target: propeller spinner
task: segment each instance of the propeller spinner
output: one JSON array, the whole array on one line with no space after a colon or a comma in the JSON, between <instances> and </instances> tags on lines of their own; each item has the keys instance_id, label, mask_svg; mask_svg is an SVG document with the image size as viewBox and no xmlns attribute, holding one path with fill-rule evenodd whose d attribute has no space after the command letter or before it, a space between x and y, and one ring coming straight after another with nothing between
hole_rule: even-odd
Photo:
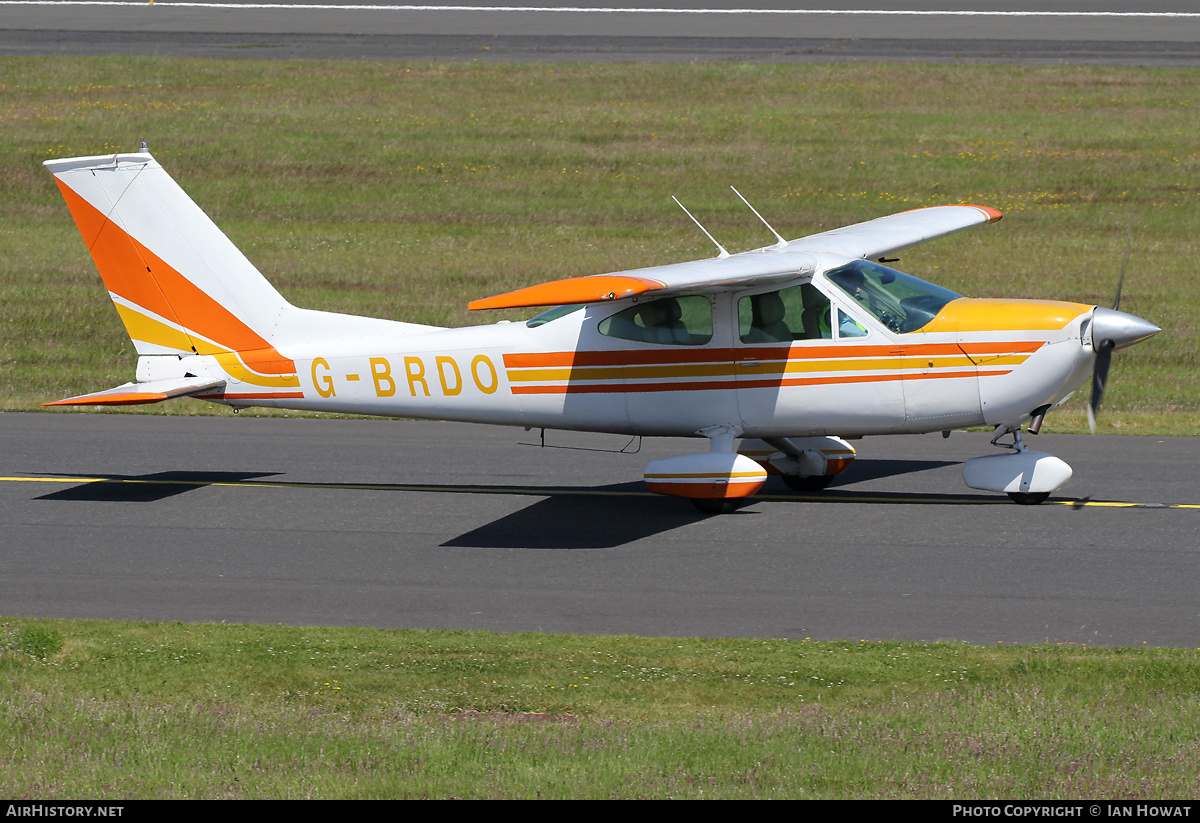
<instances>
[{"instance_id":1,"label":"propeller spinner","mask_svg":"<svg viewBox=\"0 0 1200 823\"><path fill-rule=\"evenodd\" d=\"M1096 361L1093 372L1091 401L1088 410L1089 427L1094 435L1096 428L1096 418L1102 402L1113 351L1131 346L1158 333L1161 329L1148 321L1122 311L1097 307L1094 311L1092 322L1092 344L1096 354ZM1120 300L1120 289L1118 289L1117 306Z\"/></svg>"}]
</instances>

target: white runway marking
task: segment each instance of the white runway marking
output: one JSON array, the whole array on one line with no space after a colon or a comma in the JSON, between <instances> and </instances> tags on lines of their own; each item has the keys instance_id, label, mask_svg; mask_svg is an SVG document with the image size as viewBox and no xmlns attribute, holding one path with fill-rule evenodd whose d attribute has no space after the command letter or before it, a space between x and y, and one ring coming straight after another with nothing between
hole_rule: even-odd
<instances>
[{"instance_id":1,"label":"white runway marking","mask_svg":"<svg viewBox=\"0 0 1200 823\"><path fill-rule=\"evenodd\" d=\"M159 2L135 2L131 0L0 0L0 6L78 6L101 7L140 7L150 5L179 9L198 8L236 11L241 10L334 11L543 12L598 14L742 15L833 16L875 15L901 17L1021 17L1151 19L1164 18L1200 19L1200 12L1100 11L1040 11L831 9L772 9L744 8L740 9L686 8L594 7L441 5L326 4L181 2L166 0Z\"/></svg>"}]
</instances>

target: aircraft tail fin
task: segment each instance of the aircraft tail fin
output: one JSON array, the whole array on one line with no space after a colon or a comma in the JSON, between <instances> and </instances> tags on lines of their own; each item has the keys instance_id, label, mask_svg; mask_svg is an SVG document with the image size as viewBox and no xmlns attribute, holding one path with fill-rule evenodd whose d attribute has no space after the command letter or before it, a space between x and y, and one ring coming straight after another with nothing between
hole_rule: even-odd
<instances>
[{"instance_id":1,"label":"aircraft tail fin","mask_svg":"<svg viewBox=\"0 0 1200 823\"><path fill-rule=\"evenodd\" d=\"M147 152L45 161L55 179L139 354L217 354L225 352L260 352L269 361L271 331L292 308L248 260Z\"/></svg>"},{"instance_id":2,"label":"aircraft tail fin","mask_svg":"<svg viewBox=\"0 0 1200 823\"><path fill-rule=\"evenodd\" d=\"M143 147L142 152L51 160L44 164L55 178L139 356L137 392L126 387L70 398L57 404L114 405L154 402L176 396L194 395L246 405L303 398L295 362L283 353L321 339L342 341L354 337L402 336L434 331L437 327L296 308L288 303ZM211 355L220 369L193 368L193 355ZM229 384L224 387L204 385L206 378Z\"/></svg>"}]
</instances>

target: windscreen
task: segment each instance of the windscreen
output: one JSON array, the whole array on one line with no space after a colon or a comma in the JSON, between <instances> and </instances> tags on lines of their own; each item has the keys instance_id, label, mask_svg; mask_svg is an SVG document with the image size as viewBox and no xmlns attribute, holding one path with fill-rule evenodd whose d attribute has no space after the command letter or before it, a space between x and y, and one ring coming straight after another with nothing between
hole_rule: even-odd
<instances>
[{"instance_id":1,"label":"windscreen","mask_svg":"<svg viewBox=\"0 0 1200 823\"><path fill-rule=\"evenodd\" d=\"M826 272L827 279L864 307L885 326L894 332L905 333L917 331L929 323L946 304L963 296L955 292L870 261L860 260Z\"/></svg>"}]
</instances>

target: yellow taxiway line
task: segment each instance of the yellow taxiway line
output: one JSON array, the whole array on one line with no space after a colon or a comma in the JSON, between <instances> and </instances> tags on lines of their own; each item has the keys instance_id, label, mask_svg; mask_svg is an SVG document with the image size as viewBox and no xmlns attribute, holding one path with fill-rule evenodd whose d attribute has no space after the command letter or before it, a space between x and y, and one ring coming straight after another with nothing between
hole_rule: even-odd
<instances>
[{"instance_id":1,"label":"yellow taxiway line","mask_svg":"<svg viewBox=\"0 0 1200 823\"><path fill-rule=\"evenodd\" d=\"M229 480L144 479L113 477L36 477L2 476L0 482L20 483L76 484L109 483L140 485L210 486L252 488L329 489L383 491L503 494L527 496L660 496L644 490L614 491L591 489L583 489L395 484L319 483L277 481ZM754 496L747 501L778 501L844 503L927 503L931 504L995 502L1008 503L1005 497L960 496L952 495L936 497L896 494L841 493L835 491L815 494L762 494ZM1200 504L1131 502L1078 499L1050 499L1045 504L1068 506L1075 508L1143 508L1200 509Z\"/></svg>"}]
</instances>

